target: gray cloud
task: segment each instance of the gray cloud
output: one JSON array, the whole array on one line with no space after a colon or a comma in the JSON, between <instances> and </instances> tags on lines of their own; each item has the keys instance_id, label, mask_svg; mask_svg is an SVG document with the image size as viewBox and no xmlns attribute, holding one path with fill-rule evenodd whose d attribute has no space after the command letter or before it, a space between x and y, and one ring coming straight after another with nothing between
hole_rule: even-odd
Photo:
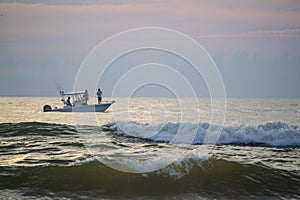
<instances>
[{"instance_id":1,"label":"gray cloud","mask_svg":"<svg viewBox=\"0 0 300 200\"><path fill-rule=\"evenodd\" d=\"M233 0L221 1L171 1L144 1L133 0L125 1L78 1L8 1L0 2L0 12L4 14L0 18L0 95L36 95L57 96L55 83L57 79L70 91L77 71L81 63L92 48L113 34L132 28L147 26L155 26L171 28L183 32L195 39L204 46L216 61L222 74L228 94L232 97L299 97L299 90L300 42L299 38L300 30L299 14L297 10L290 11L296 5L295 1L272 0L271 6L266 6L270 1L262 1L254 0L249 3ZM170 58L165 58L160 62L184 67L184 64ZM119 63L116 69L136 64L132 61L125 59L126 63ZM195 82L197 81L191 75L193 71L185 71L186 77ZM108 95L112 86L108 85L104 89ZM199 85L199 90L201 94L206 89ZM21 3L15 5L11 2Z\"/></svg>"}]
</instances>

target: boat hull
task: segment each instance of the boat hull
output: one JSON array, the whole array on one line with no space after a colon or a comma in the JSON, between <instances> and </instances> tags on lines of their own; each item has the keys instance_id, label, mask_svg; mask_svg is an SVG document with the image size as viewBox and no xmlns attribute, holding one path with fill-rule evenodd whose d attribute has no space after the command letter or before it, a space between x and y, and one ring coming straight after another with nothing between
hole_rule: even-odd
<instances>
[{"instance_id":1,"label":"boat hull","mask_svg":"<svg viewBox=\"0 0 300 200\"><path fill-rule=\"evenodd\" d=\"M72 106L67 106L63 108L56 108L52 109L51 106L49 110L49 105L47 105L44 106L44 112L104 112L115 102L111 102L109 103L99 104L95 104L82 106L70 107ZM47 106L47 109L45 109L46 106Z\"/></svg>"}]
</instances>

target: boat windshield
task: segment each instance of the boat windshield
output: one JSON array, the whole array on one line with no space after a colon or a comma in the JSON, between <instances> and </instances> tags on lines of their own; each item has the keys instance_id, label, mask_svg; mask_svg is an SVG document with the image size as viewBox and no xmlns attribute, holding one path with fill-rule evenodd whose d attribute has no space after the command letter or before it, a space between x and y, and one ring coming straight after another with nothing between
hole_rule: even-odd
<instances>
[{"instance_id":1,"label":"boat windshield","mask_svg":"<svg viewBox=\"0 0 300 200\"><path fill-rule=\"evenodd\" d=\"M87 102L89 98L87 90L83 91L77 92L66 92L62 95L67 96L71 96L71 97L73 101L73 106L87 105Z\"/></svg>"}]
</instances>

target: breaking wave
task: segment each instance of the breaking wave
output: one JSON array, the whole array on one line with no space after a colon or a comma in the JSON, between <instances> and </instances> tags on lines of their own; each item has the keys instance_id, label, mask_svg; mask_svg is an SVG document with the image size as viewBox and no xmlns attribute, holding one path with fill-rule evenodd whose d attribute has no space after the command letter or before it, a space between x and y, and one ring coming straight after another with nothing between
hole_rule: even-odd
<instances>
[{"instance_id":1,"label":"breaking wave","mask_svg":"<svg viewBox=\"0 0 300 200\"><path fill-rule=\"evenodd\" d=\"M300 199L300 178L297 163L297 148L280 148L284 156L279 157L281 161L274 160L275 164L286 163L292 167L282 169L266 165L260 160L256 162L244 162L237 160L234 153L230 160L224 156L204 158L192 152L186 154L175 162L158 170L144 173L127 173L110 168L88 153L83 145L74 126L33 122L28 123L12 123L0 124L0 137L1 141L0 156L0 200L9 197L20 199L50 198L57 199L118 199L122 198L129 199L154 199L158 198L163 199L194 199L205 198L212 199L251 198L256 199L267 198L289 198ZM198 133L192 144L201 144L208 128L209 124L201 124L197 125L189 124L170 123L155 126L145 124L118 122L114 122L102 127L104 137L108 136L111 145L123 156L126 149L124 145L128 146L134 141L147 154L151 153L151 149L157 150L163 146L174 146L154 141L170 142L180 125L195 128ZM283 122L277 122L254 126L225 126L217 143L222 144L259 144L279 146L299 146L299 127L289 125ZM89 127L87 134L99 134L99 127ZM294 154L287 158L287 151L295 149ZM258 148L251 147L247 152L254 151ZM142 133L147 133L150 137L144 138ZM228 146L220 146L224 152ZM126 150L131 152L134 146ZM175 145L177 149L182 145ZM120 142L123 146L117 147ZM119 128L124 123L123 129ZM199 145L197 149L204 147ZM108 148L107 152L113 150ZM136 155L134 150L132 155ZM146 138L149 142L145 142Z\"/></svg>"},{"instance_id":2,"label":"breaking wave","mask_svg":"<svg viewBox=\"0 0 300 200\"><path fill-rule=\"evenodd\" d=\"M218 138L215 144L227 144L259 146L271 146L278 147L287 146L300 147L300 128L297 126L292 126L284 122L270 122L260 125L249 125L245 126L229 125L224 126L221 133ZM130 137L141 138L158 142L172 142L177 133L180 125L182 130L186 130L187 135L192 131L196 131L196 134L192 144L203 144L207 132L210 125L206 123L197 124L183 123L170 123L156 125L142 124L134 122L122 122L118 121L109 124L108 126L115 134ZM218 128L216 125L212 125L211 130L214 130ZM210 134L219 134L212 131Z\"/></svg>"}]
</instances>

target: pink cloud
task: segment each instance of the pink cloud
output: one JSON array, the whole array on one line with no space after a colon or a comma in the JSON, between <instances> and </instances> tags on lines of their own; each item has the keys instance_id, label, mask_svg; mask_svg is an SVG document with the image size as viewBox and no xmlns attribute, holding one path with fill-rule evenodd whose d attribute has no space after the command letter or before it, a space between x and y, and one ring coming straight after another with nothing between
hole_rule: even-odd
<instances>
[{"instance_id":1,"label":"pink cloud","mask_svg":"<svg viewBox=\"0 0 300 200\"><path fill-rule=\"evenodd\" d=\"M0 10L3 15L0 19L0 42L11 42L20 45L24 40L29 45L35 45L39 53L43 47L46 55L50 44L55 48L82 49L86 51L113 34L132 28L147 26L153 26L171 28L182 32L200 41L204 38L211 42L213 41L209 39L217 39L218 43L226 42L227 39L240 39L244 40L257 38L262 39L274 38L282 41L289 39L295 40L299 39L300 13L297 9L298 1L290 0L283 1L279 0L254 0L249 3L236 0L216 1L205 0L171 1L162 0L146 1L141 1L132 0L128 1L123 1L119 4L100 3L90 4L69 4L61 5L9 3L0 3ZM235 48L240 48L240 43L235 43Z\"/></svg>"},{"instance_id":2,"label":"pink cloud","mask_svg":"<svg viewBox=\"0 0 300 200\"><path fill-rule=\"evenodd\" d=\"M297 38L300 37L300 29L294 29L274 30L264 30L258 29L260 30L242 32L236 33L215 34L204 35L200 35L196 37L199 38L205 38L209 39L220 38L226 38L226 39L230 38L234 39L235 38L274 38L278 37L280 38L284 37L289 38L289 37L293 38Z\"/></svg>"}]
</instances>

